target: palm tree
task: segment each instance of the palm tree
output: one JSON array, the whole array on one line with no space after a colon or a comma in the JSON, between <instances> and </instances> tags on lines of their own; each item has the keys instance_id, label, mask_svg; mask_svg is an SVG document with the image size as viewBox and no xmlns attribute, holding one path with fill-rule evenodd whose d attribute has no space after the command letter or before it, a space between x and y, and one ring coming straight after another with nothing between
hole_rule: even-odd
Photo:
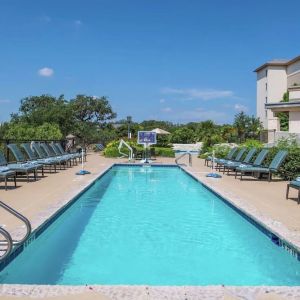
<instances>
[{"instance_id":1,"label":"palm tree","mask_svg":"<svg viewBox=\"0 0 300 300\"><path fill-rule=\"evenodd\" d=\"M236 126L237 132L238 137L241 143L245 138L245 135L247 131L247 129L249 122L249 118L243 111L235 115L234 123L233 124L235 128Z\"/></svg>"}]
</instances>

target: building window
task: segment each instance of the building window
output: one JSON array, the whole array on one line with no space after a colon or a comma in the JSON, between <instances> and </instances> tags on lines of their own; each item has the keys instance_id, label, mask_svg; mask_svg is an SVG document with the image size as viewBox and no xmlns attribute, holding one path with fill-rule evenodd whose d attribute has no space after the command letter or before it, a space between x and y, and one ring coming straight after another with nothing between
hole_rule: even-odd
<instances>
[{"instance_id":1,"label":"building window","mask_svg":"<svg viewBox=\"0 0 300 300\"><path fill-rule=\"evenodd\" d=\"M265 110L265 116L267 119L267 110Z\"/></svg>"},{"instance_id":2,"label":"building window","mask_svg":"<svg viewBox=\"0 0 300 300\"><path fill-rule=\"evenodd\" d=\"M265 74L266 78L268 75L268 70L266 69Z\"/></svg>"},{"instance_id":3,"label":"building window","mask_svg":"<svg viewBox=\"0 0 300 300\"><path fill-rule=\"evenodd\" d=\"M266 82L265 86L266 92L268 88L268 84Z\"/></svg>"},{"instance_id":4,"label":"building window","mask_svg":"<svg viewBox=\"0 0 300 300\"><path fill-rule=\"evenodd\" d=\"M269 102L268 101L268 97L265 97L265 103Z\"/></svg>"}]
</instances>

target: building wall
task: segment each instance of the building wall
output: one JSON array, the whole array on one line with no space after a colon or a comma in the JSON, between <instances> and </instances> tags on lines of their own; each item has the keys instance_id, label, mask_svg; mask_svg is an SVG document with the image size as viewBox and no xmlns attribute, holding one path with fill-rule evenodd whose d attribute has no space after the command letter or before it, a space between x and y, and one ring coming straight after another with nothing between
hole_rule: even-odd
<instances>
[{"instance_id":1,"label":"building wall","mask_svg":"<svg viewBox=\"0 0 300 300\"><path fill-rule=\"evenodd\" d=\"M290 87L294 85L295 83L299 85L300 85L300 71L297 73L295 73L289 76L288 77L288 87Z\"/></svg>"},{"instance_id":2,"label":"building wall","mask_svg":"<svg viewBox=\"0 0 300 300\"><path fill-rule=\"evenodd\" d=\"M265 129L274 129L278 130L278 120L270 110L265 110L265 103L270 103L279 102L282 98L283 94L287 91L287 75L285 66L268 66L257 73L257 117L259 117L262 122Z\"/></svg>"},{"instance_id":3,"label":"building wall","mask_svg":"<svg viewBox=\"0 0 300 300\"><path fill-rule=\"evenodd\" d=\"M299 100L300 98L300 88L298 91L298 89L296 90L290 90L289 93L289 100L292 101L295 99Z\"/></svg>"},{"instance_id":4,"label":"building wall","mask_svg":"<svg viewBox=\"0 0 300 300\"><path fill-rule=\"evenodd\" d=\"M265 100L267 96L267 92L266 87L267 80L266 71L267 69L266 68L257 72L257 103L256 108L257 112L257 116L260 120L262 123L264 128L267 128L267 120L265 112Z\"/></svg>"},{"instance_id":5,"label":"building wall","mask_svg":"<svg viewBox=\"0 0 300 300\"><path fill-rule=\"evenodd\" d=\"M300 133L300 112L298 111L292 112L294 111L290 111L289 114L289 133Z\"/></svg>"},{"instance_id":6,"label":"building wall","mask_svg":"<svg viewBox=\"0 0 300 300\"><path fill-rule=\"evenodd\" d=\"M300 84L300 60L297 61L287 67L287 72L288 80L287 85L288 83L288 87L293 86L296 82L296 84Z\"/></svg>"}]
</instances>

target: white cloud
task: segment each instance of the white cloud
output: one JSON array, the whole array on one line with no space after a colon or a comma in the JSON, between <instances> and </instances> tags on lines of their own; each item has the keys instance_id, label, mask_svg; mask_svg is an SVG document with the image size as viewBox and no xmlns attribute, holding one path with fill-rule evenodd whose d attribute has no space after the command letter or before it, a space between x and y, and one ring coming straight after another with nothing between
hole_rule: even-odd
<instances>
[{"instance_id":1,"label":"white cloud","mask_svg":"<svg viewBox=\"0 0 300 300\"><path fill-rule=\"evenodd\" d=\"M196 122L208 120L210 119L220 124L229 122L231 118L229 117L232 117L224 112L215 110L206 110L203 108L195 108L197 109L189 110L184 110L179 112L175 112L170 115L173 121L178 122Z\"/></svg>"},{"instance_id":2,"label":"white cloud","mask_svg":"<svg viewBox=\"0 0 300 300\"><path fill-rule=\"evenodd\" d=\"M43 77L49 77L53 76L54 72L55 71L51 68L46 67L42 68L38 70L38 74Z\"/></svg>"},{"instance_id":3,"label":"white cloud","mask_svg":"<svg viewBox=\"0 0 300 300\"><path fill-rule=\"evenodd\" d=\"M238 104L238 103L234 105L234 107L235 111L239 112L244 111L242 112L246 112L248 111L248 107L244 105L240 104Z\"/></svg>"},{"instance_id":4,"label":"white cloud","mask_svg":"<svg viewBox=\"0 0 300 300\"><path fill-rule=\"evenodd\" d=\"M172 111L172 108L168 107L164 107L166 108L162 108L161 111L164 112L168 113Z\"/></svg>"},{"instance_id":5,"label":"white cloud","mask_svg":"<svg viewBox=\"0 0 300 300\"><path fill-rule=\"evenodd\" d=\"M160 91L164 94L169 94L182 96L184 99L188 100L197 99L206 100L224 98L235 97L233 91L229 90L206 89L194 89L196 88L188 89L178 89L165 87Z\"/></svg>"},{"instance_id":6,"label":"white cloud","mask_svg":"<svg viewBox=\"0 0 300 300\"><path fill-rule=\"evenodd\" d=\"M166 100L163 98L158 101L163 104L163 102L164 104Z\"/></svg>"},{"instance_id":7,"label":"white cloud","mask_svg":"<svg viewBox=\"0 0 300 300\"><path fill-rule=\"evenodd\" d=\"M42 16L38 19L42 22L46 23L50 23L52 21L51 17L47 16L48 15L44 15Z\"/></svg>"},{"instance_id":8,"label":"white cloud","mask_svg":"<svg viewBox=\"0 0 300 300\"><path fill-rule=\"evenodd\" d=\"M0 99L0 103L2 104L6 103L10 103L12 101L8 99Z\"/></svg>"},{"instance_id":9,"label":"white cloud","mask_svg":"<svg viewBox=\"0 0 300 300\"><path fill-rule=\"evenodd\" d=\"M81 20L75 20L74 22L75 26L79 26L78 27L82 25L83 24Z\"/></svg>"}]
</instances>

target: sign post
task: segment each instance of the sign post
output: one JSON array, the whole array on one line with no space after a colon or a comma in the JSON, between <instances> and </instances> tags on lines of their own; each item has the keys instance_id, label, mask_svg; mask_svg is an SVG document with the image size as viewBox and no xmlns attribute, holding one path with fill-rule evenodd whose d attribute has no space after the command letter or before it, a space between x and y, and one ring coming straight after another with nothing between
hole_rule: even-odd
<instances>
[{"instance_id":1,"label":"sign post","mask_svg":"<svg viewBox=\"0 0 300 300\"><path fill-rule=\"evenodd\" d=\"M142 144L144 145L145 153L145 157L142 161L142 163L150 163L151 161L149 159L148 155L147 150L149 146L157 143L156 134L156 132L148 131L138 131L138 144Z\"/></svg>"}]
</instances>

